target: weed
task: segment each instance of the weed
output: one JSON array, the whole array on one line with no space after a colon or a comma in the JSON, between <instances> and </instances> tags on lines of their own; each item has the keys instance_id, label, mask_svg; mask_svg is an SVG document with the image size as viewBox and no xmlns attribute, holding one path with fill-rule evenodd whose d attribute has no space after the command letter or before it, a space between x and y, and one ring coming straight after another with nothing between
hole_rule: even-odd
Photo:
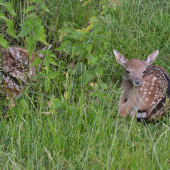
<instances>
[{"instance_id":1,"label":"weed","mask_svg":"<svg viewBox=\"0 0 170 170\"><path fill-rule=\"evenodd\" d=\"M170 7L168 1L147 1L143 0L139 1L135 0L131 1L119 0L120 7L115 1L90 1L92 0L77 1L63 0L59 1L47 0L39 4L38 1L11 1L12 7L17 15L12 16L11 11L2 5L0 11L4 14L5 20L0 20L2 26L0 29L2 36L0 42L5 48L9 44L21 45L29 48L29 42L27 38L39 32L43 34L43 39L35 38L31 47L32 50L43 45L39 42L53 44L52 51L47 50L43 53L47 56L43 61L37 60L34 65L42 63L41 69L37 76L40 80L32 86L24 91L15 101L16 107L9 108L5 119L1 118L0 123L0 167L6 169L170 169L169 149L170 140L169 129L169 119L168 117L156 124L146 124L138 123L135 119L127 118L124 119L117 116L117 112L118 102L121 94L120 85L123 70L115 61L112 53L112 49L116 49L122 53L128 58L136 58L143 59L153 51L158 49L160 53L158 60L155 64L162 66L169 72L169 11ZM24 26L27 22L31 22L32 26L30 32L25 35L17 37L18 33L22 34ZM11 29L16 30L14 37L5 30L9 28L6 21L10 20L13 23ZM32 14L37 17L31 18ZM4 101L0 106L4 106ZM4 42L9 43L2 43L2 37Z\"/></svg>"}]
</instances>

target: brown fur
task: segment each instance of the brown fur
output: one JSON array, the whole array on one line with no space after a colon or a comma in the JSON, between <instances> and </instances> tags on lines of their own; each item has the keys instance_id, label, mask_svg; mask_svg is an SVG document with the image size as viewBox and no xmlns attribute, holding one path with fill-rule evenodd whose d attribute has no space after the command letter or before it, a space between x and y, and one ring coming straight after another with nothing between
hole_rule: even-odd
<instances>
[{"instance_id":1,"label":"brown fur","mask_svg":"<svg viewBox=\"0 0 170 170\"><path fill-rule=\"evenodd\" d=\"M129 73L125 72L124 77L124 81L122 82L123 92L122 97L119 103L119 108L120 116L127 116L128 113L131 117L137 117L135 116L142 118L146 120L152 121L154 119L158 119L165 115L166 113L166 103L164 100L166 97L166 92L169 86L170 86L169 81L170 81L169 76L166 71L166 70L159 66L150 65L156 58L158 53L154 53L149 56L144 60L133 59L129 61L116 51L115 56L117 60L120 64L124 65L125 69L129 71ZM142 83L138 86L135 85L135 76L137 80ZM146 64L149 63L148 65Z\"/></svg>"},{"instance_id":2,"label":"brown fur","mask_svg":"<svg viewBox=\"0 0 170 170\"><path fill-rule=\"evenodd\" d=\"M17 97L22 89L24 89L27 85L28 87L29 80L36 80L36 68L33 66L28 68L28 65L32 64L37 57L40 58L44 57L45 56L39 53L40 52L34 53L32 54L32 58L31 58L28 63L29 56L27 50L23 49L24 48L12 47L8 47L8 50L2 49L0 53L0 64L1 70L0 74L1 78L0 82L1 84L1 88L0 90L3 95L13 97ZM51 47L51 45L50 45L48 49L52 48ZM42 49L44 50L47 48L46 47Z\"/></svg>"}]
</instances>

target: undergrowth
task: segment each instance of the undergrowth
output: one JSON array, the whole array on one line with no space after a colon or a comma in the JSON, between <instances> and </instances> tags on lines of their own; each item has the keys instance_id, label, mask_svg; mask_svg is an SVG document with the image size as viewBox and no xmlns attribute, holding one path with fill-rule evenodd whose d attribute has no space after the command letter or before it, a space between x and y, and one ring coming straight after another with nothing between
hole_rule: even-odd
<instances>
[{"instance_id":1,"label":"undergrowth","mask_svg":"<svg viewBox=\"0 0 170 170\"><path fill-rule=\"evenodd\" d=\"M117 1L94 1L90 0L86 1L74 1L66 0L56 1L52 0L44 1L14 1L10 0L11 6L3 0L1 5L0 12L4 14L0 16L0 22L1 26L0 31L0 44L7 48L8 45L26 47L30 54L46 45L52 44L52 50L47 50L43 53L47 56L43 61L37 60L33 65L42 64L41 70L37 75L38 81L22 92L15 100L15 107L11 107L9 101L3 98L0 105L2 113L4 106L8 106L5 118L1 114L0 125L0 167L4 169L170 169L169 149L170 142L169 127L169 116L156 123L144 124L130 118L120 118L117 112L118 102L121 95L120 84L122 80L123 68L115 62L112 50L115 49L119 51L128 58L136 58L143 59L155 50L160 50L159 56L154 64L162 66L170 73L169 63L169 40L170 36L169 21L170 16L169 12L170 8L170 4L166 1L153 0L153 1L138 0L128 1L123 0ZM25 29L30 25L30 30ZM7 8L4 4L9 5Z\"/></svg>"}]
</instances>

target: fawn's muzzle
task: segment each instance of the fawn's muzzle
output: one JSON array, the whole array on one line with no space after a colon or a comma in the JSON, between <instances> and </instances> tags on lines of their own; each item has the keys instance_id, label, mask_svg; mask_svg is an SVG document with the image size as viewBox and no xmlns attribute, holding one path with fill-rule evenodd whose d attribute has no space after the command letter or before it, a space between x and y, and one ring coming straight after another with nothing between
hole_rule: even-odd
<instances>
[{"instance_id":1,"label":"fawn's muzzle","mask_svg":"<svg viewBox=\"0 0 170 170\"><path fill-rule=\"evenodd\" d=\"M138 78L134 78L133 81L133 85L136 86L140 86L141 84L141 80Z\"/></svg>"}]
</instances>

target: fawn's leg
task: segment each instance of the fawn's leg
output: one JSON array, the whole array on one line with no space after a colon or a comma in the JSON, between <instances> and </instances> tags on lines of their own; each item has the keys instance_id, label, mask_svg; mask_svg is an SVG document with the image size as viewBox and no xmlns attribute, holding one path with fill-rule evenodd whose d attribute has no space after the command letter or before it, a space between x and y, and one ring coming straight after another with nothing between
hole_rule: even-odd
<instances>
[{"instance_id":1,"label":"fawn's leg","mask_svg":"<svg viewBox=\"0 0 170 170\"><path fill-rule=\"evenodd\" d=\"M121 97L121 100L119 102L119 106L125 103L127 99L127 97L125 91L123 91L123 93Z\"/></svg>"},{"instance_id":2,"label":"fawn's leg","mask_svg":"<svg viewBox=\"0 0 170 170\"><path fill-rule=\"evenodd\" d=\"M119 109L120 113L119 115L123 117L125 116L131 111L134 104L134 100L128 99L128 101L123 104L119 105Z\"/></svg>"},{"instance_id":3,"label":"fawn's leg","mask_svg":"<svg viewBox=\"0 0 170 170\"><path fill-rule=\"evenodd\" d=\"M121 100L119 102L119 106L120 106L125 103L128 99L128 95L129 91L131 91L132 86L130 82L129 84L129 82L124 80L121 85L123 88L123 92L121 98Z\"/></svg>"},{"instance_id":4,"label":"fawn's leg","mask_svg":"<svg viewBox=\"0 0 170 170\"><path fill-rule=\"evenodd\" d=\"M131 88L127 89L126 89L122 96L122 98L119 104L119 108L120 114L118 115L122 116L126 116L131 110L133 110L134 103L135 99L135 92L133 88L129 89ZM126 98L127 100L125 103Z\"/></svg>"},{"instance_id":5,"label":"fawn's leg","mask_svg":"<svg viewBox=\"0 0 170 170\"><path fill-rule=\"evenodd\" d=\"M129 114L132 118L135 118L136 116L137 111L137 107L133 106L133 107Z\"/></svg>"}]
</instances>

